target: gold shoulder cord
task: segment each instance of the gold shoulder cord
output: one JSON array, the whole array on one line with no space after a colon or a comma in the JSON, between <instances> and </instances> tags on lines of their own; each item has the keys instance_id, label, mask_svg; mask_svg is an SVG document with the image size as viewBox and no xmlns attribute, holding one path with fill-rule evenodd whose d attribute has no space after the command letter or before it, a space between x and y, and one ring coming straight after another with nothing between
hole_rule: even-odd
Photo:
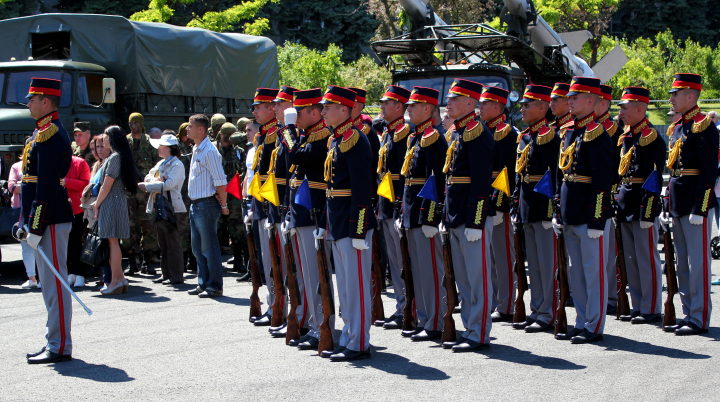
<instances>
[{"instance_id":1,"label":"gold shoulder cord","mask_svg":"<svg viewBox=\"0 0 720 402\"><path fill-rule=\"evenodd\" d=\"M329 150L324 163L324 178L326 182L329 182L332 176L332 166L334 155L335 149L334 147Z\"/></svg>"},{"instance_id":2,"label":"gold shoulder cord","mask_svg":"<svg viewBox=\"0 0 720 402\"><path fill-rule=\"evenodd\" d=\"M276 165L276 160L279 149L277 146L272 152L269 167L267 174L275 173Z\"/></svg>"},{"instance_id":3,"label":"gold shoulder cord","mask_svg":"<svg viewBox=\"0 0 720 402\"><path fill-rule=\"evenodd\" d=\"M633 145L624 155L620 150L621 156L621 160L619 166L618 172L620 176L624 176L629 168L632 156L635 149Z\"/></svg>"},{"instance_id":4,"label":"gold shoulder cord","mask_svg":"<svg viewBox=\"0 0 720 402\"><path fill-rule=\"evenodd\" d=\"M529 142L524 149L522 151L518 152L519 156L516 161L516 166L515 170L517 173L521 173L522 171L526 166L528 162L529 157L529 153L531 146Z\"/></svg>"},{"instance_id":5,"label":"gold shoulder cord","mask_svg":"<svg viewBox=\"0 0 720 402\"><path fill-rule=\"evenodd\" d=\"M407 174L409 171L411 162L414 157L415 151L416 146L412 146L407 149L402 168L401 172L403 176L407 176Z\"/></svg>"},{"instance_id":6,"label":"gold shoulder cord","mask_svg":"<svg viewBox=\"0 0 720 402\"><path fill-rule=\"evenodd\" d=\"M682 146L682 138L678 138L673 145L674 146L669 147L669 152L667 166L670 170L673 167L680 153Z\"/></svg>"},{"instance_id":7,"label":"gold shoulder cord","mask_svg":"<svg viewBox=\"0 0 720 402\"><path fill-rule=\"evenodd\" d=\"M564 171L567 171L571 166L573 162L574 158L574 154L576 146L576 142L572 142L574 143L568 147L568 148L561 152L559 163L559 168Z\"/></svg>"},{"instance_id":8,"label":"gold shoulder cord","mask_svg":"<svg viewBox=\"0 0 720 402\"><path fill-rule=\"evenodd\" d=\"M454 158L456 147L457 140L453 140L448 149L446 152L446 158L443 169L443 173L448 173L451 164Z\"/></svg>"}]
</instances>

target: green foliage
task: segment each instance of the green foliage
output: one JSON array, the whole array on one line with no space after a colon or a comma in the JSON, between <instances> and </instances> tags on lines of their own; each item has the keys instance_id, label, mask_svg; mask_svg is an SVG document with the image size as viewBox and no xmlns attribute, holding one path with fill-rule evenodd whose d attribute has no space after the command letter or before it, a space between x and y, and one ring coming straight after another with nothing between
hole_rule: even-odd
<instances>
[{"instance_id":1,"label":"green foliage","mask_svg":"<svg viewBox=\"0 0 720 402\"><path fill-rule=\"evenodd\" d=\"M79 13L98 14L117 15L128 18L134 13L144 10L148 5L148 0L60 0L56 6L61 12L70 13Z\"/></svg>"},{"instance_id":2,"label":"green foliage","mask_svg":"<svg viewBox=\"0 0 720 402\"><path fill-rule=\"evenodd\" d=\"M326 50L322 52L308 48L298 43L287 42L282 46L278 46L278 57L280 73L280 84L292 86L299 89L321 88L324 90L328 85L349 86L358 87L367 90L367 105L376 104L387 86L391 83L391 74L367 56L363 56L356 61L348 64L342 62L342 50L336 44L330 44Z\"/></svg>"},{"instance_id":3,"label":"green foliage","mask_svg":"<svg viewBox=\"0 0 720 402\"><path fill-rule=\"evenodd\" d=\"M130 19L134 21L155 22L163 23L168 21L174 14L174 10L167 5L167 0L151 0L147 10L137 12L130 16Z\"/></svg>"},{"instance_id":4,"label":"green foliage","mask_svg":"<svg viewBox=\"0 0 720 402\"><path fill-rule=\"evenodd\" d=\"M38 0L0 0L0 19L15 18L34 14L37 9L39 2Z\"/></svg>"}]
</instances>

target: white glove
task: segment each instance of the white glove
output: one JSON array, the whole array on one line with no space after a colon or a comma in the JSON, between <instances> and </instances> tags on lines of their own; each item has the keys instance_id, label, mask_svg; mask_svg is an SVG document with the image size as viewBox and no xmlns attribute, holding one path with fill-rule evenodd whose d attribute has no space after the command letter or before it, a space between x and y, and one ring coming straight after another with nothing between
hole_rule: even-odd
<instances>
[{"instance_id":1,"label":"white glove","mask_svg":"<svg viewBox=\"0 0 720 402\"><path fill-rule=\"evenodd\" d=\"M640 228L644 230L645 229L651 228L653 226L653 222L649 221L640 221Z\"/></svg>"},{"instance_id":2,"label":"white glove","mask_svg":"<svg viewBox=\"0 0 720 402\"><path fill-rule=\"evenodd\" d=\"M481 239L483 234L482 230L478 229L465 228L464 234L469 242L475 242Z\"/></svg>"},{"instance_id":3,"label":"white glove","mask_svg":"<svg viewBox=\"0 0 720 402\"><path fill-rule=\"evenodd\" d=\"M394 225L395 228L398 233L401 233L402 227L400 219L396 219L398 220L395 220Z\"/></svg>"},{"instance_id":4,"label":"white glove","mask_svg":"<svg viewBox=\"0 0 720 402\"><path fill-rule=\"evenodd\" d=\"M27 242L33 249L38 250L38 245L42 238L42 236L30 233L27 237Z\"/></svg>"},{"instance_id":5,"label":"white glove","mask_svg":"<svg viewBox=\"0 0 720 402\"><path fill-rule=\"evenodd\" d=\"M439 221L438 229L441 234L447 234L448 232L446 227L444 223L441 221L440 223Z\"/></svg>"},{"instance_id":6,"label":"white glove","mask_svg":"<svg viewBox=\"0 0 720 402\"><path fill-rule=\"evenodd\" d=\"M546 230L551 229L553 226L553 222L549 221L542 221L542 227Z\"/></svg>"},{"instance_id":7,"label":"white glove","mask_svg":"<svg viewBox=\"0 0 720 402\"><path fill-rule=\"evenodd\" d=\"M244 219L244 223L247 225L251 225L252 223L253 214L252 211L248 211L248 212Z\"/></svg>"},{"instance_id":8,"label":"white glove","mask_svg":"<svg viewBox=\"0 0 720 402\"><path fill-rule=\"evenodd\" d=\"M297 112L295 108L294 107L290 107L284 110L284 121L286 125L293 125L296 123L297 119Z\"/></svg>"},{"instance_id":9,"label":"white glove","mask_svg":"<svg viewBox=\"0 0 720 402\"><path fill-rule=\"evenodd\" d=\"M689 222L694 225L702 225L703 223L704 217L691 214L690 214L689 218Z\"/></svg>"},{"instance_id":10,"label":"white glove","mask_svg":"<svg viewBox=\"0 0 720 402\"><path fill-rule=\"evenodd\" d=\"M314 242L316 250L320 250L320 242L324 241L325 233L325 229L319 228L313 231L313 235L315 239L315 242Z\"/></svg>"},{"instance_id":11,"label":"white glove","mask_svg":"<svg viewBox=\"0 0 720 402\"><path fill-rule=\"evenodd\" d=\"M365 250L369 248L364 239L352 239L352 246L358 250Z\"/></svg>"},{"instance_id":12,"label":"white glove","mask_svg":"<svg viewBox=\"0 0 720 402\"><path fill-rule=\"evenodd\" d=\"M604 231L602 230L592 229L588 229L588 237L592 239L594 239L598 238L603 235Z\"/></svg>"},{"instance_id":13,"label":"white glove","mask_svg":"<svg viewBox=\"0 0 720 402\"><path fill-rule=\"evenodd\" d=\"M290 231L289 224L291 224L287 221L283 221L283 222L281 225L281 231L284 235L289 233Z\"/></svg>"},{"instance_id":14,"label":"white glove","mask_svg":"<svg viewBox=\"0 0 720 402\"><path fill-rule=\"evenodd\" d=\"M438 228L437 228L433 226L426 225L422 225L422 227L421 228L424 234L427 238L433 238L438 232Z\"/></svg>"},{"instance_id":15,"label":"white glove","mask_svg":"<svg viewBox=\"0 0 720 402\"><path fill-rule=\"evenodd\" d=\"M563 227L563 225L558 223L556 218L553 218L552 221L552 225L555 232L558 236L562 235L562 233L561 231Z\"/></svg>"},{"instance_id":16,"label":"white glove","mask_svg":"<svg viewBox=\"0 0 720 402\"><path fill-rule=\"evenodd\" d=\"M502 223L504 218L504 213L502 212L497 212L495 216L493 218L493 226L496 226Z\"/></svg>"},{"instance_id":17,"label":"white glove","mask_svg":"<svg viewBox=\"0 0 720 402\"><path fill-rule=\"evenodd\" d=\"M263 222L263 228L268 231L272 229L273 225L273 224L269 222L269 219L264 219Z\"/></svg>"},{"instance_id":18,"label":"white glove","mask_svg":"<svg viewBox=\"0 0 720 402\"><path fill-rule=\"evenodd\" d=\"M661 213L659 216L659 220L662 225L666 228L672 223L672 218L668 215L664 213Z\"/></svg>"}]
</instances>

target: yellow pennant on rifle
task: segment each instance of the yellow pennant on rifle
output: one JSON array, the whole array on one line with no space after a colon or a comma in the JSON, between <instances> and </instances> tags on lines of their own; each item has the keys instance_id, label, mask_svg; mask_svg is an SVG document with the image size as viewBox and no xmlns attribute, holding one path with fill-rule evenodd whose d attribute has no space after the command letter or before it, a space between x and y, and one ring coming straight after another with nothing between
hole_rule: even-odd
<instances>
[{"instance_id":1,"label":"yellow pennant on rifle","mask_svg":"<svg viewBox=\"0 0 720 402\"><path fill-rule=\"evenodd\" d=\"M491 186L494 188L499 190L506 194L506 196L511 196L510 191L509 180L506 166L499 174Z\"/></svg>"},{"instance_id":2,"label":"yellow pennant on rifle","mask_svg":"<svg viewBox=\"0 0 720 402\"><path fill-rule=\"evenodd\" d=\"M392 182L391 173L386 173L377 189L377 194L381 196L386 198L392 202L395 202L394 189Z\"/></svg>"},{"instance_id":3,"label":"yellow pennant on rifle","mask_svg":"<svg viewBox=\"0 0 720 402\"><path fill-rule=\"evenodd\" d=\"M255 174L248 188L248 195L255 197L260 202L264 201L264 199L260 193L260 179L259 174Z\"/></svg>"},{"instance_id":4,"label":"yellow pennant on rifle","mask_svg":"<svg viewBox=\"0 0 720 402\"><path fill-rule=\"evenodd\" d=\"M267 179L259 190L258 192L260 196L274 205L279 207L279 198L275 176L275 173L269 173Z\"/></svg>"}]
</instances>

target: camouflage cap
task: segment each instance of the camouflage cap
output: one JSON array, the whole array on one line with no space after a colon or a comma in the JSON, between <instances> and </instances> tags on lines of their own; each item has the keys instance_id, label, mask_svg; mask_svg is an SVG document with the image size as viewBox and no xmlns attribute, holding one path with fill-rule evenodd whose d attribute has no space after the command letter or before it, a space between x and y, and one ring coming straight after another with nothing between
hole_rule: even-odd
<instances>
[{"instance_id":1,"label":"camouflage cap","mask_svg":"<svg viewBox=\"0 0 720 402\"><path fill-rule=\"evenodd\" d=\"M215 114L211 117L210 126L214 127L218 125L222 125L226 123L227 121L225 116L221 114L217 113L219 114Z\"/></svg>"},{"instance_id":2,"label":"camouflage cap","mask_svg":"<svg viewBox=\"0 0 720 402\"><path fill-rule=\"evenodd\" d=\"M181 124L178 130L177 137L180 138L187 135L187 131L186 127L188 126L188 122L186 122Z\"/></svg>"},{"instance_id":3,"label":"camouflage cap","mask_svg":"<svg viewBox=\"0 0 720 402\"><path fill-rule=\"evenodd\" d=\"M248 124L249 124L253 121L252 120L246 117L242 117L238 119L236 124L238 131L245 131Z\"/></svg>"},{"instance_id":4,"label":"camouflage cap","mask_svg":"<svg viewBox=\"0 0 720 402\"><path fill-rule=\"evenodd\" d=\"M221 128L219 133L223 138L227 138L228 137L237 131L237 128L231 123L224 123Z\"/></svg>"},{"instance_id":5,"label":"camouflage cap","mask_svg":"<svg viewBox=\"0 0 720 402\"><path fill-rule=\"evenodd\" d=\"M90 122L84 121L86 122L74 122L74 130L72 131L79 131L81 132L90 131Z\"/></svg>"}]
</instances>

